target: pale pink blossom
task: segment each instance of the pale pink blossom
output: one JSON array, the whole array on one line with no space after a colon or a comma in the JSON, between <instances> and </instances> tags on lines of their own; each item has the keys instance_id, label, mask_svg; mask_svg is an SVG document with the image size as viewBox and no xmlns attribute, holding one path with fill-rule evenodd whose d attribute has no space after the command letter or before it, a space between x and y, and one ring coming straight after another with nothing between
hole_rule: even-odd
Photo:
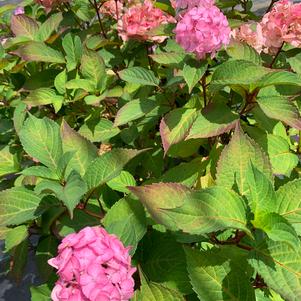
<instances>
[{"instance_id":1,"label":"pale pink blossom","mask_svg":"<svg viewBox=\"0 0 301 301\"><path fill-rule=\"evenodd\" d=\"M276 3L271 10L271 11L264 15L262 21L260 22L263 38L264 51L272 54L276 53L282 45L284 41L296 47L301 47L301 4L293 4L293 2L287 0L277 1Z\"/></svg>"},{"instance_id":2,"label":"pale pink blossom","mask_svg":"<svg viewBox=\"0 0 301 301\"><path fill-rule=\"evenodd\" d=\"M132 298L134 289L134 281L132 276L137 269L131 266L131 258L129 255L129 248L125 248L117 237L109 234L102 227L86 227L77 233L71 234L64 238L58 248L58 255L47 262L56 269L59 278L52 292L52 299L55 301L107 301L126 301Z\"/></svg>"},{"instance_id":3,"label":"pale pink blossom","mask_svg":"<svg viewBox=\"0 0 301 301\"><path fill-rule=\"evenodd\" d=\"M203 7L208 8L214 5L214 0L175 0L176 4L176 8L179 9L190 9L194 7Z\"/></svg>"},{"instance_id":4,"label":"pale pink blossom","mask_svg":"<svg viewBox=\"0 0 301 301\"><path fill-rule=\"evenodd\" d=\"M25 13L24 9L25 8L20 6L16 8L13 13L15 15L21 15Z\"/></svg>"},{"instance_id":5,"label":"pale pink blossom","mask_svg":"<svg viewBox=\"0 0 301 301\"><path fill-rule=\"evenodd\" d=\"M176 10L177 6L176 0L170 0L170 3L174 10Z\"/></svg>"},{"instance_id":6,"label":"pale pink blossom","mask_svg":"<svg viewBox=\"0 0 301 301\"><path fill-rule=\"evenodd\" d=\"M100 11L103 14L108 15L117 20L118 19L120 18L123 12L123 5L122 1L108 0L110 1L107 1L101 6ZM117 8L116 6L117 4Z\"/></svg>"},{"instance_id":7,"label":"pale pink blossom","mask_svg":"<svg viewBox=\"0 0 301 301\"><path fill-rule=\"evenodd\" d=\"M123 15L118 24L118 29L121 37L125 42L129 39L135 39L144 41L151 40L160 43L164 41L168 37L164 36L155 35L152 31L161 25L172 23L176 23L175 19L158 8L154 8L152 1L148 0L145 0L143 4L141 3L135 5L130 7Z\"/></svg>"},{"instance_id":8,"label":"pale pink blossom","mask_svg":"<svg viewBox=\"0 0 301 301\"><path fill-rule=\"evenodd\" d=\"M208 8L202 7L195 7L189 10L184 14L181 17L175 30L176 36L176 40L186 51L194 53L200 59L204 58L207 54L211 54L211 57L214 57L217 51L230 42L230 35L231 31L226 17L215 5Z\"/></svg>"},{"instance_id":9,"label":"pale pink blossom","mask_svg":"<svg viewBox=\"0 0 301 301\"><path fill-rule=\"evenodd\" d=\"M251 46L259 53L262 51L263 43L263 38L260 24L256 23L244 23L246 24L242 24L239 28L234 28L236 29L232 30L231 35L233 39L239 41L244 42Z\"/></svg>"}]
</instances>

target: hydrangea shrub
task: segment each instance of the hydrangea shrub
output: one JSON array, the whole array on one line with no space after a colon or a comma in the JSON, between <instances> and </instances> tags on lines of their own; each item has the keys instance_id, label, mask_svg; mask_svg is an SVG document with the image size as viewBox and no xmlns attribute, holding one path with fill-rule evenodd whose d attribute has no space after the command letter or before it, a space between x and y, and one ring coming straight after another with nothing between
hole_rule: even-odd
<instances>
[{"instance_id":1,"label":"hydrangea shrub","mask_svg":"<svg viewBox=\"0 0 301 301\"><path fill-rule=\"evenodd\" d=\"M6 265L7 274L17 282L22 279L29 254L33 253L42 285L30 287L32 301L193 301L197 300L208 301L297 301L301 299L301 182L300 178L301 130L300 106L301 102L301 5L285 0L273 1L262 15L255 14L250 0L171 0L45 0L30 0L19 4L2 6L0 12L0 239L5 241Z\"/></svg>"}]
</instances>

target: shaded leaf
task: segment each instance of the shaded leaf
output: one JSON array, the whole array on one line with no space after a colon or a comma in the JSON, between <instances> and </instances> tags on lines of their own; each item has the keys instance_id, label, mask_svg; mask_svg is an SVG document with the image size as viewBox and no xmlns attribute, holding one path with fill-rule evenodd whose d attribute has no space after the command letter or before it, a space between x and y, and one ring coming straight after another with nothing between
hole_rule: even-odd
<instances>
[{"instance_id":1,"label":"shaded leaf","mask_svg":"<svg viewBox=\"0 0 301 301\"><path fill-rule=\"evenodd\" d=\"M146 232L147 228L147 225L145 213L143 206L137 201L128 197L120 200L112 206L108 212L103 220L103 223L109 233L113 233L119 237L125 246L131 246L130 254L131 252L132 256L135 252L138 244Z\"/></svg>"},{"instance_id":2,"label":"shaded leaf","mask_svg":"<svg viewBox=\"0 0 301 301\"><path fill-rule=\"evenodd\" d=\"M250 269L248 266L246 259L246 254L242 251L233 247L228 247L220 249L215 249L204 251L193 250L189 248L185 248L187 259L187 267L189 276L194 290L197 294L200 300L209 301L215 300L248 301L255 301L255 293L250 282Z\"/></svg>"}]
</instances>

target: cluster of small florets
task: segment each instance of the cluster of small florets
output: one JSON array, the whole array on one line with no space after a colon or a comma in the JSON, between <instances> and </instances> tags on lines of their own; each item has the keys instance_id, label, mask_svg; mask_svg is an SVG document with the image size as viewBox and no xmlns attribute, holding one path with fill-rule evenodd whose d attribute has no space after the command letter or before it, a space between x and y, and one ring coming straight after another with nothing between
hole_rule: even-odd
<instances>
[{"instance_id":1,"label":"cluster of small florets","mask_svg":"<svg viewBox=\"0 0 301 301\"><path fill-rule=\"evenodd\" d=\"M211 57L214 57L217 51L230 42L230 35L231 31L226 16L214 4L213 0L195 0L191 1L185 0L177 0L177 8L185 10L179 12L179 20L175 30L176 36L176 40L186 51L194 53L200 59L205 58L206 54L211 54Z\"/></svg>"},{"instance_id":2,"label":"cluster of small florets","mask_svg":"<svg viewBox=\"0 0 301 301\"><path fill-rule=\"evenodd\" d=\"M141 40L144 41L149 40L160 43L164 41L168 36L156 35L153 31L154 29L162 25L170 23L174 23L177 21L172 16L165 13L160 9L155 7L153 2L149 0L145 0L143 3L141 2L127 8L122 16L119 20L118 25L118 30L121 37L124 41L131 39Z\"/></svg>"},{"instance_id":3,"label":"cluster of small florets","mask_svg":"<svg viewBox=\"0 0 301 301\"><path fill-rule=\"evenodd\" d=\"M57 273L59 278L52 292L51 296L53 301L70 301L74 300L79 301L127 301L133 297L134 287L134 281L132 276L136 269L131 266L131 258L129 255L129 248L125 248L116 236L108 234L102 227L86 227L77 233L66 236L58 248L58 255L48 261L50 265L57 269Z\"/></svg>"},{"instance_id":4,"label":"cluster of small florets","mask_svg":"<svg viewBox=\"0 0 301 301\"><path fill-rule=\"evenodd\" d=\"M262 51L266 53L275 54L283 44L285 41L295 47L300 47L301 43L301 3L295 4L288 0L283 0L276 3L271 10L271 11L265 14L260 22L255 24L244 24L239 28L232 31L232 35L235 39L246 42L260 53Z\"/></svg>"}]
</instances>

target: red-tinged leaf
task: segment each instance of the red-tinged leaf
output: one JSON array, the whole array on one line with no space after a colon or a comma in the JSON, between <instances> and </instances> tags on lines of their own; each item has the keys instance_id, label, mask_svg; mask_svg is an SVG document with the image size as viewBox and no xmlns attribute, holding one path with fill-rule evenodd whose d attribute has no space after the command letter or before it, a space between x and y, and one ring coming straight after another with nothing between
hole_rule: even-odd
<instances>
[{"instance_id":1,"label":"red-tinged leaf","mask_svg":"<svg viewBox=\"0 0 301 301\"><path fill-rule=\"evenodd\" d=\"M222 187L215 186L205 189L197 191L190 190L186 186L174 183L158 183L141 187L128 187L141 201L146 207L151 215L158 223L162 224L169 229L174 231L179 230L192 234L206 234L212 232L231 228L240 229L248 233L246 213L246 206L244 200L232 191Z\"/></svg>"},{"instance_id":2,"label":"red-tinged leaf","mask_svg":"<svg viewBox=\"0 0 301 301\"><path fill-rule=\"evenodd\" d=\"M213 103L205 107L202 112L198 116L191 127L188 135L186 139L206 138L216 136L224 133L234 128L237 123L239 119L238 115L231 112L231 111L226 105L220 104L214 104Z\"/></svg>"},{"instance_id":3,"label":"red-tinged leaf","mask_svg":"<svg viewBox=\"0 0 301 301\"><path fill-rule=\"evenodd\" d=\"M180 108L174 110L170 112L161 120L160 127L160 132L163 146L165 154L166 154L168 150L172 145L182 141L186 138L193 123L197 116L197 113L195 109L190 109Z\"/></svg>"},{"instance_id":4,"label":"red-tinged leaf","mask_svg":"<svg viewBox=\"0 0 301 301\"><path fill-rule=\"evenodd\" d=\"M289 100L282 96L261 96L263 97L258 97L257 101L259 106L264 113L269 117L273 119L279 120L296 129L301 130L301 120L299 112L296 106Z\"/></svg>"},{"instance_id":5,"label":"red-tinged leaf","mask_svg":"<svg viewBox=\"0 0 301 301\"><path fill-rule=\"evenodd\" d=\"M23 14L21 15L13 15L11 21L11 29L13 33L17 36L23 36L28 37L34 40L35 37L39 29L38 24L34 20L27 16Z\"/></svg>"},{"instance_id":6,"label":"red-tinged leaf","mask_svg":"<svg viewBox=\"0 0 301 301\"><path fill-rule=\"evenodd\" d=\"M44 43L42 42L30 41L20 47L15 51L13 52L17 55L20 56L23 60L28 61L44 62L55 63L65 63L65 61L64 57L62 53L48 46Z\"/></svg>"},{"instance_id":7,"label":"red-tinged leaf","mask_svg":"<svg viewBox=\"0 0 301 301\"><path fill-rule=\"evenodd\" d=\"M175 230L177 228L172 220L166 219L165 214L162 210L166 209L170 209L179 207L183 204L185 197L191 193L191 190L187 187L183 185L175 183L160 183L156 184L136 187L132 186L128 189L133 192L139 199L148 210L152 216L158 223L163 224L170 228Z\"/></svg>"}]
</instances>

